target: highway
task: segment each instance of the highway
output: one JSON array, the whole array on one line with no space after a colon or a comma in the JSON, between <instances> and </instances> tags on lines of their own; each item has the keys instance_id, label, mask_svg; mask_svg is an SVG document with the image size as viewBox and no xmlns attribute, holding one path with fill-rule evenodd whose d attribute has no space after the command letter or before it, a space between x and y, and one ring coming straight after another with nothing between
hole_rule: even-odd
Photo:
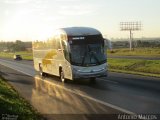
<instances>
[{"instance_id":1,"label":"highway","mask_svg":"<svg viewBox=\"0 0 160 120\"><path fill-rule=\"evenodd\" d=\"M39 76L37 72L34 70L32 61L27 61L23 60L21 61L17 61L6 59L0 59L0 73L3 77L7 79L10 84L26 99L41 113L45 115L50 114L81 114L85 115L96 114L104 114L102 115L111 114L117 114L121 113L132 114L158 114L160 111L160 78L149 77L137 75L133 75L120 73L109 72L109 76L106 78L101 78L97 79L96 83L91 83L87 80L68 81L67 83L61 83L58 77L51 76L43 77Z\"/></svg>"}]
</instances>

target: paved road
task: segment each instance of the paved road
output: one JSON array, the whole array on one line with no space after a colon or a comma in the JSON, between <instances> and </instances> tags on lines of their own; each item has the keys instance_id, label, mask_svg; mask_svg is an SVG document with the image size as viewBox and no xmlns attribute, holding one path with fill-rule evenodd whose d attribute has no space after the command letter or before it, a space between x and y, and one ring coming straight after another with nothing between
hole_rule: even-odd
<instances>
[{"instance_id":1,"label":"paved road","mask_svg":"<svg viewBox=\"0 0 160 120\"><path fill-rule=\"evenodd\" d=\"M80 80L73 82L71 81L65 84L61 83L58 78L53 76L49 76L44 78L40 77L34 70L32 61L17 61L0 59L0 69L1 73L19 92L22 96L29 100L32 105L39 111L44 114L106 114L129 113L151 113L158 114L160 110L160 78L146 77L137 75L133 75L118 73L109 73L109 78L104 78L98 79L95 84L90 84L88 80Z\"/></svg>"}]
</instances>

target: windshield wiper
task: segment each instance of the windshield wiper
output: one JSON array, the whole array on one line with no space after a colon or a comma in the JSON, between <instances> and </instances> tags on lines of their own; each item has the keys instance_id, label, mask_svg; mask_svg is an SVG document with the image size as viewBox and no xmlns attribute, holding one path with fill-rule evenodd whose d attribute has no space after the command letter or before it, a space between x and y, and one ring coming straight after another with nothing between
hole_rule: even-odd
<instances>
[{"instance_id":1,"label":"windshield wiper","mask_svg":"<svg viewBox=\"0 0 160 120\"><path fill-rule=\"evenodd\" d=\"M93 51L92 53L90 46L88 44L89 54L90 52L93 57L94 57L98 64L100 64L100 62L96 55L95 55ZM91 56L90 55L90 57L91 57Z\"/></svg>"}]
</instances>

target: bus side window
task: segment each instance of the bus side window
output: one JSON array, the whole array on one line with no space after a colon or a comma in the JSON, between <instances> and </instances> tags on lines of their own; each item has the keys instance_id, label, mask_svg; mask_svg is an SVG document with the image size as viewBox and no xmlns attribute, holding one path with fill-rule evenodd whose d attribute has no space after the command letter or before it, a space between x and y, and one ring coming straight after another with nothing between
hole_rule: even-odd
<instances>
[{"instance_id":1,"label":"bus side window","mask_svg":"<svg viewBox=\"0 0 160 120\"><path fill-rule=\"evenodd\" d=\"M60 40L59 38L56 38L56 49L61 49Z\"/></svg>"},{"instance_id":2,"label":"bus side window","mask_svg":"<svg viewBox=\"0 0 160 120\"><path fill-rule=\"evenodd\" d=\"M55 37L52 37L51 40L52 44L52 48L55 49L56 47L56 41Z\"/></svg>"},{"instance_id":3,"label":"bus side window","mask_svg":"<svg viewBox=\"0 0 160 120\"><path fill-rule=\"evenodd\" d=\"M70 61L69 52L67 46L68 45L64 42L66 41L62 41L63 52L66 60L69 61Z\"/></svg>"}]
</instances>

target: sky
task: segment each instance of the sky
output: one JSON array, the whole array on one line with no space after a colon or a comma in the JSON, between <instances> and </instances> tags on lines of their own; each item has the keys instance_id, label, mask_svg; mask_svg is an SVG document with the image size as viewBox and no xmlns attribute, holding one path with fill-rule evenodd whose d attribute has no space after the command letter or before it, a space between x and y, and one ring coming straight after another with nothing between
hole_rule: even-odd
<instances>
[{"instance_id":1,"label":"sky","mask_svg":"<svg viewBox=\"0 0 160 120\"><path fill-rule=\"evenodd\" d=\"M129 38L129 31L120 31L120 22L128 22L141 21L142 25L142 30L133 32L134 37L160 37L160 0L0 0L0 40L9 41L16 40L29 41L32 39L37 39L44 38L52 34L53 30L59 28L66 27L81 26L92 27L97 29L102 32L103 36L109 39L114 38Z\"/></svg>"}]
</instances>

